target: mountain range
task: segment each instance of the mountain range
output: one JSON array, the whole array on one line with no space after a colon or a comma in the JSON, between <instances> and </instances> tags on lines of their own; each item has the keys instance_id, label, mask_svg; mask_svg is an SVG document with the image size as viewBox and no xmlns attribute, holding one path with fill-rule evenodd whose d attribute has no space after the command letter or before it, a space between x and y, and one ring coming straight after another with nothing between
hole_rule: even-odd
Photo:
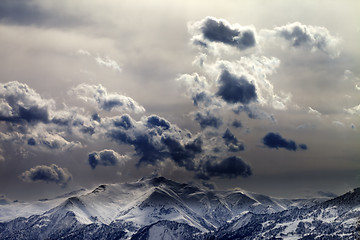
<instances>
[{"instance_id":1,"label":"mountain range","mask_svg":"<svg viewBox=\"0 0 360 240\"><path fill-rule=\"evenodd\" d=\"M156 240L169 239L196 239L200 240L221 239L359 239L360 223L360 187L333 199L325 198L299 199L281 199L241 190L220 191L193 184L180 183L161 177L142 178L136 182L101 185L92 190L83 189L52 199L43 199L33 203L24 203L16 202L0 205L0 239L152 239Z\"/></svg>"}]
</instances>

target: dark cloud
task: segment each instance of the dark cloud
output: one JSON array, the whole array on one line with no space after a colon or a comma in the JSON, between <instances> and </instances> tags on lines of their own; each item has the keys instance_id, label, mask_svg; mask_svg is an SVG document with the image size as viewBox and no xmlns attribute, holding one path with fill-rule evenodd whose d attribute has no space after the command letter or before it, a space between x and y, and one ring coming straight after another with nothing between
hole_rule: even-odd
<instances>
[{"instance_id":1,"label":"dark cloud","mask_svg":"<svg viewBox=\"0 0 360 240\"><path fill-rule=\"evenodd\" d=\"M32 138L29 138L27 143L29 144L27 145L34 146L37 144L35 139L31 137Z\"/></svg>"},{"instance_id":2,"label":"dark cloud","mask_svg":"<svg viewBox=\"0 0 360 240\"><path fill-rule=\"evenodd\" d=\"M224 132L223 138L225 142L225 143L228 147L228 149L230 152L234 152L243 151L245 149L244 144L237 139L229 129L226 129L225 134Z\"/></svg>"},{"instance_id":3,"label":"dark cloud","mask_svg":"<svg viewBox=\"0 0 360 240\"><path fill-rule=\"evenodd\" d=\"M188 149L182 145L179 141L170 137L163 137L162 139L162 143L168 148L169 154L171 158L177 165L181 167L185 167L188 170L193 170L195 169L195 165L194 160L196 152L193 151L194 149L190 147Z\"/></svg>"},{"instance_id":4,"label":"dark cloud","mask_svg":"<svg viewBox=\"0 0 360 240\"><path fill-rule=\"evenodd\" d=\"M93 152L89 154L88 159L90 165L92 169L95 169L97 165L107 166L123 165L129 158L128 156L119 154L113 150L109 149L103 149L105 150Z\"/></svg>"},{"instance_id":5,"label":"dark cloud","mask_svg":"<svg viewBox=\"0 0 360 240\"><path fill-rule=\"evenodd\" d=\"M271 132L264 136L263 141L264 145L268 147L269 148L277 148L275 149L283 148L290 151L296 151L298 147L303 150L307 150L307 145L303 144L301 144L297 145L294 140L288 140L282 137L280 134Z\"/></svg>"},{"instance_id":6,"label":"dark cloud","mask_svg":"<svg viewBox=\"0 0 360 240\"><path fill-rule=\"evenodd\" d=\"M68 92L72 94L80 99L84 100L85 102L89 102L97 105L101 109L107 111L117 110L123 112L128 112L141 113L145 111L144 107L131 98L117 93L108 93L106 89L101 84L97 85L89 85L84 83L75 87Z\"/></svg>"},{"instance_id":7,"label":"dark cloud","mask_svg":"<svg viewBox=\"0 0 360 240\"><path fill-rule=\"evenodd\" d=\"M147 125L149 128L153 128L160 127L161 129L168 130L170 127L170 123L166 120L155 115L152 115L147 118Z\"/></svg>"},{"instance_id":8,"label":"dark cloud","mask_svg":"<svg viewBox=\"0 0 360 240\"><path fill-rule=\"evenodd\" d=\"M95 114L92 114L91 118L92 120L100 123L101 121L101 119L98 113L93 113Z\"/></svg>"},{"instance_id":9,"label":"dark cloud","mask_svg":"<svg viewBox=\"0 0 360 240\"><path fill-rule=\"evenodd\" d=\"M218 128L223 124L223 121L221 117L217 116L214 115L214 114L207 110L206 110L203 112L200 111L195 114L195 119L200 125L202 129L209 127Z\"/></svg>"},{"instance_id":10,"label":"dark cloud","mask_svg":"<svg viewBox=\"0 0 360 240\"><path fill-rule=\"evenodd\" d=\"M240 103L247 104L256 100L257 98L256 89L254 85L248 82L245 76L239 77L230 73L229 71L225 69L222 72L218 80L219 84L219 88L217 94L219 96L228 103Z\"/></svg>"},{"instance_id":11,"label":"dark cloud","mask_svg":"<svg viewBox=\"0 0 360 240\"><path fill-rule=\"evenodd\" d=\"M46 182L48 183L53 182L63 187L64 187L71 181L72 177L72 176L68 171L66 168L61 168L54 164L52 164L49 166L43 165L39 165L27 171L23 172L20 176L23 181L30 182Z\"/></svg>"},{"instance_id":12,"label":"dark cloud","mask_svg":"<svg viewBox=\"0 0 360 240\"><path fill-rule=\"evenodd\" d=\"M303 150L307 150L308 148L306 144L299 144L299 146L298 144L299 148Z\"/></svg>"},{"instance_id":13,"label":"dark cloud","mask_svg":"<svg viewBox=\"0 0 360 240\"><path fill-rule=\"evenodd\" d=\"M235 156L233 156L225 159L220 162L216 162L211 160L207 160L202 167L202 172L197 175L199 178L204 179L208 179L212 177L233 178L235 178L239 176L244 177L248 177L252 175L252 171L250 166L240 158Z\"/></svg>"},{"instance_id":14,"label":"dark cloud","mask_svg":"<svg viewBox=\"0 0 360 240\"><path fill-rule=\"evenodd\" d=\"M200 32L200 36L198 36L193 39L193 43L200 46L207 47L207 41L214 42L219 42L228 45L233 46L241 50L243 50L256 46L255 33L251 28L247 27L242 27L238 25L230 25L227 21L211 17L207 17L201 21L194 24L192 26L196 32Z\"/></svg>"},{"instance_id":15,"label":"dark cloud","mask_svg":"<svg viewBox=\"0 0 360 240\"><path fill-rule=\"evenodd\" d=\"M308 25L304 25L298 22L293 22L295 23L288 24L284 26L278 27L274 29L277 36L279 36L285 39L290 42L293 47L301 47L306 48L313 51L318 50L322 51L332 56L336 56L340 53L338 52L337 47L339 41L336 37L332 36L326 28Z\"/></svg>"},{"instance_id":16,"label":"dark cloud","mask_svg":"<svg viewBox=\"0 0 360 240\"><path fill-rule=\"evenodd\" d=\"M232 122L232 126L236 128L242 128L242 124L241 121L237 120L235 120Z\"/></svg>"},{"instance_id":17,"label":"dark cloud","mask_svg":"<svg viewBox=\"0 0 360 240\"><path fill-rule=\"evenodd\" d=\"M195 93L193 97L192 98L193 102L196 107L198 107L202 105L205 106L209 106L213 102L212 98L214 97L208 93L204 91L200 91L202 92Z\"/></svg>"},{"instance_id":18,"label":"dark cloud","mask_svg":"<svg viewBox=\"0 0 360 240\"><path fill-rule=\"evenodd\" d=\"M124 128L122 129L129 130L131 128L135 127L134 126L130 116L126 114L123 115L118 118L114 119L113 124L114 122L114 126Z\"/></svg>"},{"instance_id":19,"label":"dark cloud","mask_svg":"<svg viewBox=\"0 0 360 240\"><path fill-rule=\"evenodd\" d=\"M139 121L137 122L133 120L127 115L120 116L120 118L131 124L126 124L124 128L123 123L119 128L119 123L115 128L111 128L106 129L109 138L119 143L128 144L133 146L136 153L140 158L137 166L144 164L149 164L154 165L159 161L163 161L166 159L171 159L177 166L184 167L189 170L194 170L195 167L194 162L196 155L202 152L202 147L203 141L199 138L193 138L189 132L180 129L165 119L155 115L144 117ZM119 122L119 118L115 118L113 122Z\"/></svg>"}]
</instances>

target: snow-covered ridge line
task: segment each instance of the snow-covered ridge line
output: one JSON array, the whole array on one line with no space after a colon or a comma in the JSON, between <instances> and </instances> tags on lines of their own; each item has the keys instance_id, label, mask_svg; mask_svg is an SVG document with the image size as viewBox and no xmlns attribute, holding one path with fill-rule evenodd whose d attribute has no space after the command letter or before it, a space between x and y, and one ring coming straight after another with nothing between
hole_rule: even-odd
<instances>
[{"instance_id":1,"label":"snow-covered ridge line","mask_svg":"<svg viewBox=\"0 0 360 240\"><path fill-rule=\"evenodd\" d=\"M27 210L27 218L21 218L17 215L8 216L0 225L0 238L11 236L15 238L22 239L19 234L33 234L40 239L81 236L88 236L89 231L98 234L114 234L120 238L142 237L139 239L152 239L148 236L183 236L180 231L189 231L185 235L192 239L205 239L210 236L219 239L239 239L250 237L249 239L270 239L271 237L286 238L297 237L308 234L326 234L330 236L339 235L349 237L350 232L355 230L355 224L360 213L360 188L333 199L326 201L315 199L296 200L275 198L245 191L216 191L199 187L194 185L175 182L162 177L144 179L131 183L121 183L101 185L91 191L83 191L50 200L46 200L27 205L34 214ZM14 203L7 206L0 206L0 214L6 213L6 209L16 210L20 203Z\"/></svg>"}]
</instances>

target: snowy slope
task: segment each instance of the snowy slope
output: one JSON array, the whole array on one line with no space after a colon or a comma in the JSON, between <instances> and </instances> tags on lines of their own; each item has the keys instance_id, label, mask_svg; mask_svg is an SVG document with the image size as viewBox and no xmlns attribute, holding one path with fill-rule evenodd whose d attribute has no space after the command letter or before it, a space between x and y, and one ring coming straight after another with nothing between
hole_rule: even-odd
<instances>
[{"instance_id":1,"label":"snowy slope","mask_svg":"<svg viewBox=\"0 0 360 240\"><path fill-rule=\"evenodd\" d=\"M46 199L33 202L15 202L8 204L4 205L0 205L0 222L9 221L19 217L29 217L33 215L38 215L43 213L57 206L63 202L69 197L85 193L86 191L85 189L82 189L57 197L53 199Z\"/></svg>"}]
</instances>

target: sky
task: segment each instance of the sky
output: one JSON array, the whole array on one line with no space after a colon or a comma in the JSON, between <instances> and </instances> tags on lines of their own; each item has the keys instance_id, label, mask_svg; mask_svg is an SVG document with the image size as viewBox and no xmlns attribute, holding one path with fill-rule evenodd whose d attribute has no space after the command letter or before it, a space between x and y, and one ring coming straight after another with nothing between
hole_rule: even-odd
<instances>
[{"instance_id":1,"label":"sky","mask_svg":"<svg viewBox=\"0 0 360 240\"><path fill-rule=\"evenodd\" d=\"M128 182L155 175L163 176L179 182L191 182L218 190L238 188L273 196L290 198L332 196L344 193L360 185L360 48L359 1L338 1L261 1L202 1L149 1L81 0L77 1L1 0L0 8L0 199L28 201L52 197L81 188L92 188L104 183Z\"/></svg>"}]
</instances>

